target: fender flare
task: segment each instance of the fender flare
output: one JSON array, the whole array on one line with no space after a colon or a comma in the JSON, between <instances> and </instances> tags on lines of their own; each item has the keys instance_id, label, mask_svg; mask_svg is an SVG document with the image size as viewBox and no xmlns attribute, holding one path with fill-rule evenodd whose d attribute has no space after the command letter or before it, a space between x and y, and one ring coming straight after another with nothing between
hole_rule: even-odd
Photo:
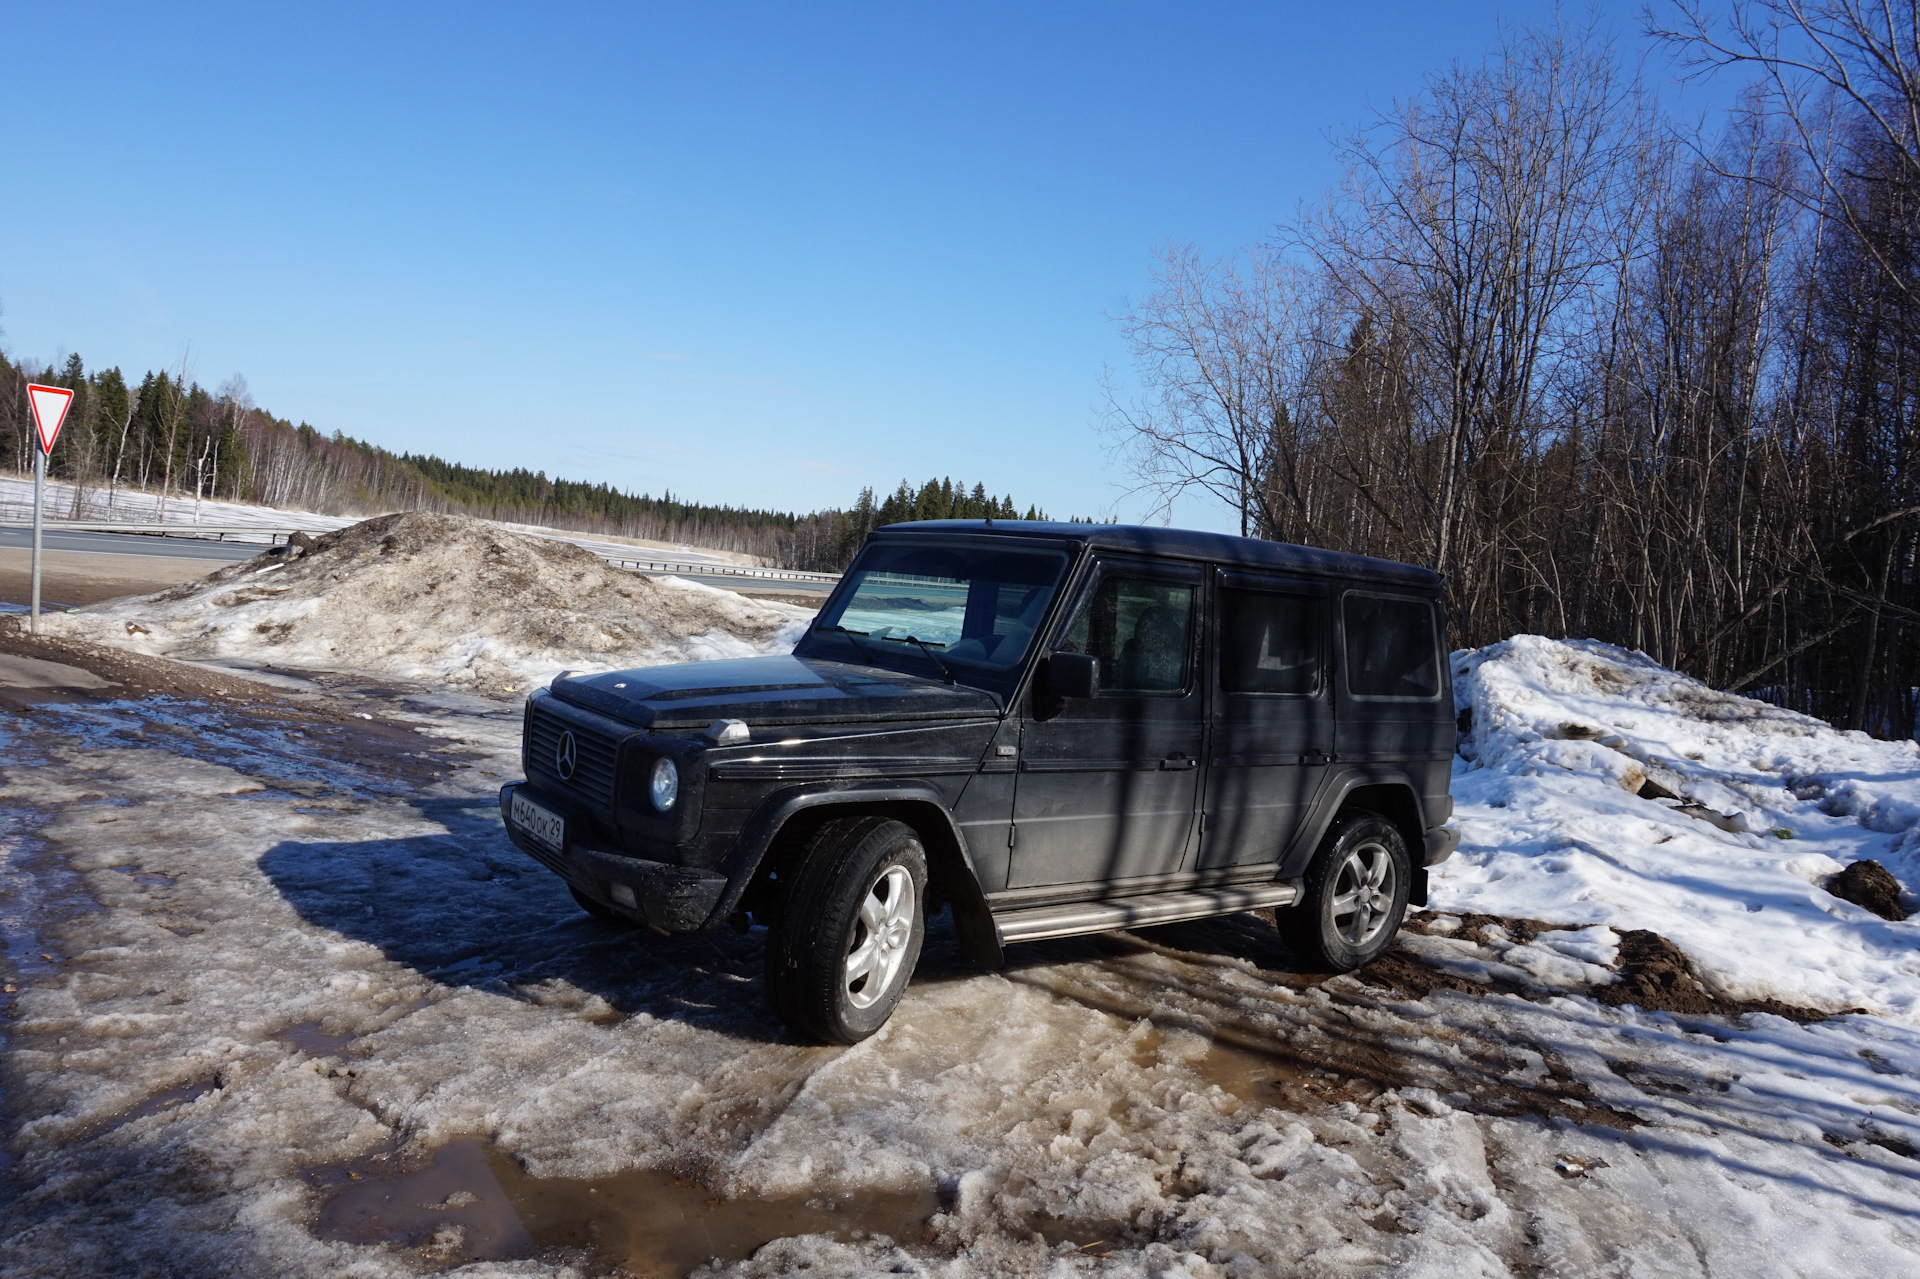
<instances>
[{"instance_id":1,"label":"fender flare","mask_svg":"<svg viewBox=\"0 0 1920 1279\"><path fill-rule=\"evenodd\" d=\"M1003 962L1002 950L967 842L941 793L928 782L916 779L864 779L848 782L827 781L783 788L766 797L744 824L722 867L730 884L707 920L706 927L715 927L733 913L783 828L797 814L821 808L844 808L864 812L891 813L915 826L930 845L929 871L952 905L958 941L969 960L994 968Z\"/></svg>"},{"instance_id":2,"label":"fender flare","mask_svg":"<svg viewBox=\"0 0 1920 1279\"><path fill-rule=\"evenodd\" d=\"M1426 835L1418 786L1410 773L1396 764L1337 764L1335 775L1319 794L1307 819L1297 829L1282 858L1278 880L1302 876L1332 824L1356 790L1372 787L1386 787L1404 793L1405 812L1385 814L1400 830L1412 864L1411 904L1425 905L1428 873L1425 865Z\"/></svg>"}]
</instances>

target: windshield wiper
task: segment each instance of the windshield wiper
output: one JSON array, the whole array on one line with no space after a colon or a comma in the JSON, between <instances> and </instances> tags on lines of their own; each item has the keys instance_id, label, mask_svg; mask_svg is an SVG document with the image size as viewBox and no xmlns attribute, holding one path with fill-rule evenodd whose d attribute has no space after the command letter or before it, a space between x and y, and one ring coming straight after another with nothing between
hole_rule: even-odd
<instances>
[{"instance_id":1,"label":"windshield wiper","mask_svg":"<svg viewBox=\"0 0 1920 1279\"><path fill-rule=\"evenodd\" d=\"M957 685L957 679L946 663L933 650L935 646L912 635L897 638L902 642L914 644L940 668L948 684Z\"/></svg>"},{"instance_id":2,"label":"windshield wiper","mask_svg":"<svg viewBox=\"0 0 1920 1279\"><path fill-rule=\"evenodd\" d=\"M840 625L816 626L815 629L823 633L837 633L847 636L863 659L870 660L871 655L862 640L869 636L870 632L852 630Z\"/></svg>"}]
</instances>

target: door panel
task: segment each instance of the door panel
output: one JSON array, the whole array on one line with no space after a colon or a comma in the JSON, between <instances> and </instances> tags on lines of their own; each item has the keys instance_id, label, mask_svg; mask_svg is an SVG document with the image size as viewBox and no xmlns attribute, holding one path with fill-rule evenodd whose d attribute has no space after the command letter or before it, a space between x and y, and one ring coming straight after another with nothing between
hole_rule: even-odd
<instances>
[{"instance_id":1,"label":"door panel","mask_svg":"<svg viewBox=\"0 0 1920 1279\"><path fill-rule=\"evenodd\" d=\"M1218 672L1207 773L1206 816L1199 861L1201 870L1277 861L1326 780L1334 744L1334 715L1325 657L1329 606L1325 590L1312 584L1238 573L1221 573L1216 580Z\"/></svg>"},{"instance_id":2,"label":"door panel","mask_svg":"<svg viewBox=\"0 0 1920 1279\"><path fill-rule=\"evenodd\" d=\"M1015 803L1009 889L1113 880L1179 872L1186 863L1196 810L1198 766L1203 747L1202 670L1195 651L1201 619L1200 571L1108 561L1102 563L1051 651L1089 653L1101 659L1101 695L1033 709L1023 728Z\"/></svg>"}]
</instances>

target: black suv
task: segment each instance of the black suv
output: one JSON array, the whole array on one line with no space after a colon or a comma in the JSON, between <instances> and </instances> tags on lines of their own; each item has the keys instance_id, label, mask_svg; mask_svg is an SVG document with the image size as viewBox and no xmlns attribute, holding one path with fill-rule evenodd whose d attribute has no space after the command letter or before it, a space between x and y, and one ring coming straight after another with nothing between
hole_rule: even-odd
<instances>
[{"instance_id":1,"label":"black suv","mask_svg":"<svg viewBox=\"0 0 1920 1279\"><path fill-rule=\"evenodd\" d=\"M791 656L673 665L558 679L528 699L522 743L527 780L501 789L506 828L516 845L563 877L587 912L671 933L767 925L767 990L775 1010L795 1029L824 1041L856 1042L885 1023L914 969L928 917L946 905L968 956L996 966L1009 943L1274 907L1288 945L1309 965L1349 971L1390 945L1409 901L1425 904L1426 869L1451 853L1449 770L1455 735L1438 576L1405 564L1214 534L1156 528L942 520L889 526L872 535Z\"/></svg>"}]
</instances>

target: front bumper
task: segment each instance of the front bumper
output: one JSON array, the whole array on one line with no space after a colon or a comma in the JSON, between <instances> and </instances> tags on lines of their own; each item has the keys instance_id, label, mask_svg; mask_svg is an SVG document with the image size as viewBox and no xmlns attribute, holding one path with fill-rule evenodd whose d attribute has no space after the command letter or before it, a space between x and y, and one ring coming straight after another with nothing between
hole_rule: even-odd
<instances>
[{"instance_id":1,"label":"front bumper","mask_svg":"<svg viewBox=\"0 0 1920 1279\"><path fill-rule=\"evenodd\" d=\"M635 858L581 832L589 824L566 806L534 788L528 795L565 819L564 853L557 853L537 843L514 825L511 814L513 793L528 783L516 782L502 787L499 796L503 822L510 839L518 848L566 880L573 888L613 909L668 932L696 932L716 922L712 917L730 882L725 876Z\"/></svg>"}]
</instances>

